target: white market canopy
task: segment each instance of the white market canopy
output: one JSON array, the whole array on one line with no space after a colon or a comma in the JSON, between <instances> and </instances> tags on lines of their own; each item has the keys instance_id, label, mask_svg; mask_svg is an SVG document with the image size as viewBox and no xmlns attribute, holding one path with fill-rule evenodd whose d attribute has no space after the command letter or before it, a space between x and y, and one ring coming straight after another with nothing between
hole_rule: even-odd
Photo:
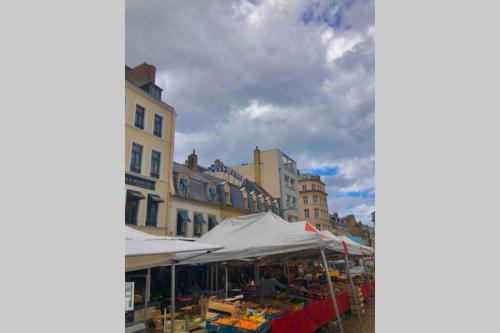
<instances>
[{"instance_id":1,"label":"white market canopy","mask_svg":"<svg viewBox=\"0 0 500 333\"><path fill-rule=\"evenodd\" d=\"M349 254L358 255L373 255L374 253L374 249L370 247L360 244L350 239L349 237L345 236L337 236L331 233L331 232L327 230L323 230L319 232L326 237L330 239L335 239L338 241L342 242L346 241L348 248L348 252Z\"/></svg>"},{"instance_id":2,"label":"white market canopy","mask_svg":"<svg viewBox=\"0 0 500 333\"><path fill-rule=\"evenodd\" d=\"M181 238L164 236L157 236L142 232L127 226L125 228L125 265L126 271L130 271L142 269L150 267L168 265L175 255L182 253L188 253L195 255L218 250L223 246L212 245L199 242L186 241Z\"/></svg>"},{"instance_id":3,"label":"white market canopy","mask_svg":"<svg viewBox=\"0 0 500 333\"><path fill-rule=\"evenodd\" d=\"M194 243L200 242L219 245L224 247L224 249L195 258L187 259L189 255L179 255L175 257L185 264L193 264L234 260L257 259L270 255L321 248L338 252L343 252L342 242L334 239L329 239L320 234L317 230L313 231L306 231L306 222L288 222L271 212L265 212L226 219Z\"/></svg>"}]
</instances>

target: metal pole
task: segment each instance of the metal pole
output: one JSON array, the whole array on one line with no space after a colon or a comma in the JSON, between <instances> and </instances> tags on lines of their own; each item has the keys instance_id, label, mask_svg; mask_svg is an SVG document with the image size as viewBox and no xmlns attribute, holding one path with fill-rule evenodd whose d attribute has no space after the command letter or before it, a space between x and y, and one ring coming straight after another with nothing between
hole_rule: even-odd
<instances>
[{"instance_id":1,"label":"metal pole","mask_svg":"<svg viewBox=\"0 0 500 333\"><path fill-rule=\"evenodd\" d=\"M227 300L228 296L228 286L229 288L228 280L228 263L226 263L225 270L225 297Z\"/></svg>"},{"instance_id":2,"label":"metal pole","mask_svg":"<svg viewBox=\"0 0 500 333\"><path fill-rule=\"evenodd\" d=\"M324 251L323 249L320 250L325 273L326 271L326 279L328 282L330 296L331 296L334 309L335 311L337 321L338 320L341 333L345 333L344 332L343 326L339 311L335 293L333 287L329 274L329 269Z\"/></svg>"},{"instance_id":3,"label":"metal pole","mask_svg":"<svg viewBox=\"0 0 500 333\"><path fill-rule=\"evenodd\" d=\"M214 280L214 272L213 265L211 265L210 268L210 275L211 279L210 284L210 296L214 295L213 294Z\"/></svg>"},{"instance_id":4,"label":"metal pole","mask_svg":"<svg viewBox=\"0 0 500 333\"><path fill-rule=\"evenodd\" d=\"M359 301L359 296L356 292L354 284L352 278L350 268L348 255L347 251L344 251L345 257L346 267L350 284L357 309L357 316L359 321L361 333L363 333L363 328L360 310Z\"/></svg>"},{"instance_id":5,"label":"metal pole","mask_svg":"<svg viewBox=\"0 0 500 333\"><path fill-rule=\"evenodd\" d=\"M170 314L171 312L170 327L170 332L175 332L175 281L175 261L172 261L171 264L171 307Z\"/></svg>"},{"instance_id":6,"label":"metal pole","mask_svg":"<svg viewBox=\"0 0 500 333\"><path fill-rule=\"evenodd\" d=\"M218 265L216 262L215 267L215 286L216 296L218 292Z\"/></svg>"},{"instance_id":7,"label":"metal pole","mask_svg":"<svg viewBox=\"0 0 500 333\"><path fill-rule=\"evenodd\" d=\"M146 315L147 317L147 309L150 296L150 277L151 279L150 272L150 268L148 268L147 271L146 283L145 290L145 296L144 315L144 322L145 324L147 320Z\"/></svg>"}]
</instances>

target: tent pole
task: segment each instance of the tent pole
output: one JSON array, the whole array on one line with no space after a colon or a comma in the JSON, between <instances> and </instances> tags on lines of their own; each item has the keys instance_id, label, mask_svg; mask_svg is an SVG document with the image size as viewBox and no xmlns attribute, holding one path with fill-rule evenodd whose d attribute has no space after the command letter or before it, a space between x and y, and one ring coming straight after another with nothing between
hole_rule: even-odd
<instances>
[{"instance_id":1,"label":"tent pole","mask_svg":"<svg viewBox=\"0 0 500 333\"><path fill-rule=\"evenodd\" d=\"M351 274L349 260L347 250L344 251L345 256L345 260L347 272L353 295L353 296L357 310L356 308L357 315L359 322L361 333L363 333L363 328L360 310L359 301L359 296L356 292L356 291Z\"/></svg>"},{"instance_id":2,"label":"tent pole","mask_svg":"<svg viewBox=\"0 0 500 333\"><path fill-rule=\"evenodd\" d=\"M228 263L226 263L225 270L225 297L227 300L228 296L228 285L229 287L228 282Z\"/></svg>"},{"instance_id":3,"label":"tent pole","mask_svg":"<svg viewBox=\"0 0 500 333\"><path fill-rule=\"evenodd\" d=\"M171 307L170 314L171 312L170 325L170 332L175 332L175 282L175 261L172 261L171 266Z\"/></svg>"},{"instance_id":4,"label":"tent pole","mask_svg":"<svg viewBox=\"0 0 500 333\"><path fill-rule=\"evenodd\" d=\"M150 294L150 278L151 280L150 272L151 268L148 268L147 271L146 283L145 290L145 296L144 315L144 322L145 324L147 320L146 315L147 317L147 310Z\"/></svg>"},{"instance_id":5,"label":"tent pole","mask_svg":"<svg viewBox=\"0 0 500 333\"><path fill-rule=\"evenodd\" d=\"M214 279L214 271L213 267L215 266L211 265L210 266L210 296L213 296Z\"/></svg>"},{"instance_id":6,"label":"tent pole","mask_svg":"<svg viewBox=\"0 0 500 333\"><path fill-rule=\"evenodd\" d=\"M339 323L340 331L342 333L344 333L343 325L342 322L335 294L329 274L330 273L325 254L323 249L320 250L323 264L326 275L326 279L328 282L330 296L332 299L333 306L335 311L336 317Z\"/></svg>"},{"instance_id":7,"label":"tent pole","mask_svg":"<svg viewBox=\"0 0 500 333\"><path fill-rule=\"evenodd\" d=\"M216 262L215 267L215 290L217 296L218 288L218 265Z\"/></svg>"}]
</instances>

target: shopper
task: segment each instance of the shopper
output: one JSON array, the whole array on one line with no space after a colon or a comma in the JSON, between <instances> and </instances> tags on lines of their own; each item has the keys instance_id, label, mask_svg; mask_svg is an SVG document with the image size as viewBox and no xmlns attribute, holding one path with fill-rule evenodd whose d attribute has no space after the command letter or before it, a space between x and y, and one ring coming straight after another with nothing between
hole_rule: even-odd
<instances>
[{"instance_id":1,"label":"shopper","mask_svg":"<svg viewBox=\"0 0 500 333\"><path fill-rule=\"evenodd\" d=\"M260 297L265 297L273 295L276 291L278 289L282 290L286 290L287 288L286 286L281 283L275 278L273 277L271 271L266 271L263 278L261 281L260 286Z\"/></svg>"}]
</instances>

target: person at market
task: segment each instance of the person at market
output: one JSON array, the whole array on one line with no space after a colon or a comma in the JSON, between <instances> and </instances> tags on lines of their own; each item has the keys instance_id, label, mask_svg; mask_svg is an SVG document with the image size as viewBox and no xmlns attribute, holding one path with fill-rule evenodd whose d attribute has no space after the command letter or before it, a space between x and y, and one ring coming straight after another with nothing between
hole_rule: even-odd
<instances>
[{"instance_id":1,"label":"person at market","mask_svg":"<svg viewBox=\"0 0 500 333\"><path fill-rule=\"evenodd\" d=\"M243 271L242 271L238 279L238 284L243 290L246 287L249 282L249 279Z\"/></svg>"},{"instance_id":2,"label":"person at market","mask_svg":"<svg viewBox=\"0 0 500 333\"><path fill-rule=\"evenodd\" d=\"M201 289L196 279L195 278L191 287L191 296L193 304L198 304L201 294Z\"/></svg>"},{"instance_id":3,"label":"person at market","mask_svg":"<svg viewBox=\"0 0 500 333\"><path fill-rule=\"evenodd\" d=\"M283 273L283 272L280 271L278 275L278 279L277 277L278 282L282 283L284 285L289 285L290 283L288 279Z\"/></svg>"},{"instance_id":4,"label":"person at market","mask_svg":"<svg viewBox=\"0 0 500 333\"><path fill-rule=\"evenodd\" d=\"M275 293L277 289L283 290L287 290L288 288L284 284L280 283L277 279L273 277L272 273L270 271L266 271L261 281L260 290L260 297L266 297L271 296Z\"/></svg>"}]
</instances>

